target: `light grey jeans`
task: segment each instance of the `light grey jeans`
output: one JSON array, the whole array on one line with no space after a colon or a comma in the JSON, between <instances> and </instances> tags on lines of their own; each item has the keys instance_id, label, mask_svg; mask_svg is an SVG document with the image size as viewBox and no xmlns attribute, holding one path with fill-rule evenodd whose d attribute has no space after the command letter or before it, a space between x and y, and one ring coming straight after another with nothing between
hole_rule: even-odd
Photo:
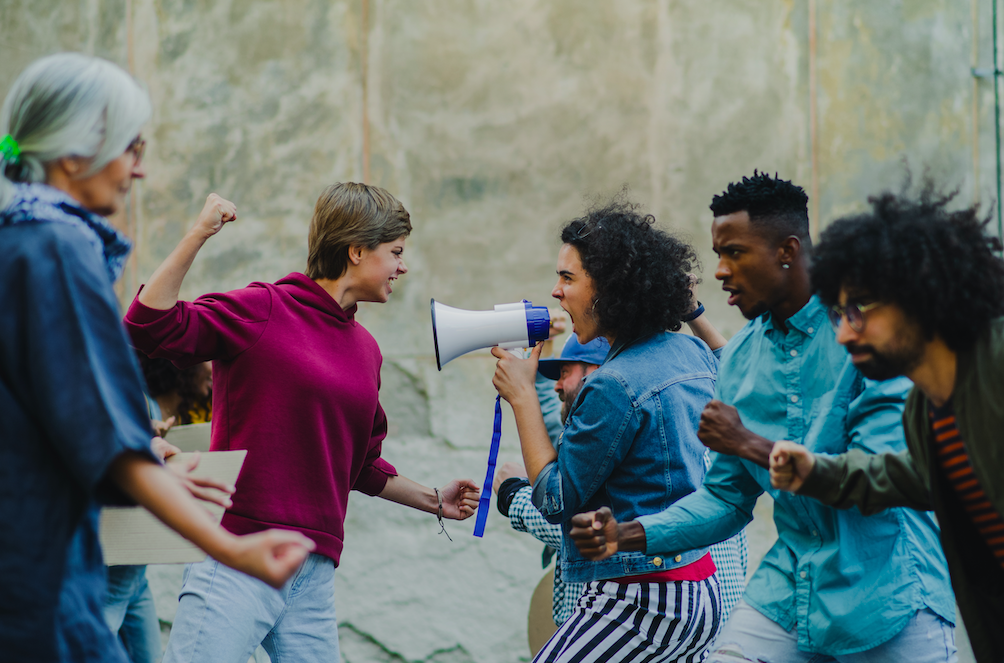
<instances>
[{"instance_id":1,"label":"light grey jeans","mask_svg":"<svg viewBox=\"0 0 1004 663\"><path fill-rule=\"evenodd\" d=\"M334 563L330 558L312 553L294 576L279 591L245 574L231 569L211 558L186 567L176 616L163 663L246 663L260 643L274 663L329 663L340 660L334 598Z\"/></svg>"},{"instance_id":2,"label":"light grey jeans","mask_svg":"<svg viewBox=\"0 0 1004 663\"><path fill-rule=\"evenodd\" d=\"M885 663L899 661L913 663L957 663L957 655L953 626L934 613L925 609L914 614L902 631L885 643L863 652L835 656L801 651L797 647L797 635L795 631L785 631L779 625L748 605L745 601L740 601L733 610L705 663ZM861 619L869 619L866 614Z\"/></svg>"}]
</instances>

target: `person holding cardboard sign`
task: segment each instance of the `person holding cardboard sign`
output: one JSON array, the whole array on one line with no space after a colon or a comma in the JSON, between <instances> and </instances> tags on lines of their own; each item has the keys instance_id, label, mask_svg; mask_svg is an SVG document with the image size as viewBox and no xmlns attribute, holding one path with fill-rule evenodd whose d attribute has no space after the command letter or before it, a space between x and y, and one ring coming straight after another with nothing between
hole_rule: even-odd
<instances>
[{"instance_id":1,"label":"person holding cardboard sign","mask_svg":"<svg viewBox=\"0 0 1004 663\"><path fill-rule=\"evenodd\" d=\"M101 616L106 576L97 532L100 502L135 500L210 554L273 585L280 585L295 572L314 545L302 533L274 531L239 537L220 529L176 476L161 465L151 449L151 433L138 368L123 331L113 284L120 274L132 244L104 218L123 209L132 180L144 177L142 127L152 112L146 92L126 72L108 61L77 54L58 54L35 61L16 79L0 111L0 299L5 307L0 326L0 536L0 641L9 660L40 662L91 661L126 663L126 653Z\"/></svg>"}]
</instances>

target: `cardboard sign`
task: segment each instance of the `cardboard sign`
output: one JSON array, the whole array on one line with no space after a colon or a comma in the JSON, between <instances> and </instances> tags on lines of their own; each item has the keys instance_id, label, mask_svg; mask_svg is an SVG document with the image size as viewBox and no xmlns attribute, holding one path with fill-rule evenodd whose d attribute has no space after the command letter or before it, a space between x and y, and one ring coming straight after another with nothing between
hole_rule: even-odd
<instances>
[{"instance_id":1,"label":"cardboard sign","mask_svg":"<svg viewBox=\"0 0 1004 663\"><path fill-rule=\"evenodd\" d=\"M196 451L205 452L210 450L210 439L211 423L204 423L202 424L193 424L176 426L170 429L164 439L178 448L183 452L192 452Z\"/></svg>"},{"instance_id":2,"label":"cardboard sign","mask_svg":"<svg viewBox=\"0 0 1004 663\"><path fill-rule=\"evenodd\" d=\"M206 553L165 525L142 506L129 507L106 507L101 510L100 539L106 565L124 565L165 564L198 562L206 558ZM199 464L193 472L193 476L211 477L231 484L235 483L246 456L246 450L219 452L202 452ZM224 511L224 507L208 502L200 502L211 514L217 524L221 521ZM191 457L192 453L181 453L168 459L169 464L184 462Z\"/></svg>"},{"instance_id":3,"label":"cardboard sign","mask_svg":"<svg viewBox=\"0 0 1004 663\"><path fill-rule=\"evenodd\" d=\"M553 619L553 607L552 602L554 578L554 566L557 561L552 561L548 570L538 584L532 595L528 616L528 641L531 653L535 657L554 634L558 628Z\"/></svg>"}]
</instances>

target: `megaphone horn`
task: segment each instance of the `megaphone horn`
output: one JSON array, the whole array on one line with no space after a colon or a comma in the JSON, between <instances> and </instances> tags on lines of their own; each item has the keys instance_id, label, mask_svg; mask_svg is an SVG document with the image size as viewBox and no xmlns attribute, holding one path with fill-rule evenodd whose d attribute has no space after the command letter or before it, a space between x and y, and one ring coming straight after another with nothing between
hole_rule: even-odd
<instances>
[{"instance_id":1,"label":"megaphone horn","mask_svg":"<svg viewBox=\"0 0 1004 663\"><path fill-rule=\"evenodd\" d=\"M548 338L550 321L547 307L536 307L526 300L517 303L496 305L493 310L481 311L469 311L448 306L431 299L431 310L433 331L438 369L453 359L474 350L496 346L506 349L530 347Z\"/></svg>"}]
</instances>

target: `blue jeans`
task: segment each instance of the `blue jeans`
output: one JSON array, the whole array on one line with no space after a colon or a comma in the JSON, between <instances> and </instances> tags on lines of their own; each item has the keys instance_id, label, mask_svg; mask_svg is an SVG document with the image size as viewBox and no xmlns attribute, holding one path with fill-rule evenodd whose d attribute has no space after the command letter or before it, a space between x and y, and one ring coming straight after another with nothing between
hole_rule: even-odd
<instances>
[{"instance_id":1,"label":"blue jeans","mask_svg":"<svg viewBox=\"0 0 1004 663\"><path fill-rule=\"evenodd\" d=\"M279 591L261 581L229 568L211 558L186 567L176 616L163 663L246 663L260 643L274 663L329 663L340 660L334 600L334 562L328 557L312 553L298 571Z\"/></svg>"},{"instance_id":2,"label":"blue jeans","mask_svg":"<svg viewBox=\"0 0 1004 663\"><path fill-rule=\"evenodd\" d=\"M124 645L132 663L158 663L161 657L161 633L153 599L145 574L146 566L123 565L107 567L108 588L103 611L105 620L113 633L117 633Z\"/></svg>"},{"instance_id":3,"label":"blue jeans","mask_svg":"<svg viewBox=\"0 0 1004 663\"><path fill-rule=\"evenodd\" d=\"M742 600L735 607L705 663L742 663L747 660L762 663L883 663L891 661L907 661L911 663L957 663L957 655L953 626L931 611L926 609L917 612L909 620L904 628L890 640L874 648L857 653L832 656L802 651L797 648L797 635L794 631L787 631ZM866 613L860 619L871 619Z\"/></svg>"}]
</instances>

